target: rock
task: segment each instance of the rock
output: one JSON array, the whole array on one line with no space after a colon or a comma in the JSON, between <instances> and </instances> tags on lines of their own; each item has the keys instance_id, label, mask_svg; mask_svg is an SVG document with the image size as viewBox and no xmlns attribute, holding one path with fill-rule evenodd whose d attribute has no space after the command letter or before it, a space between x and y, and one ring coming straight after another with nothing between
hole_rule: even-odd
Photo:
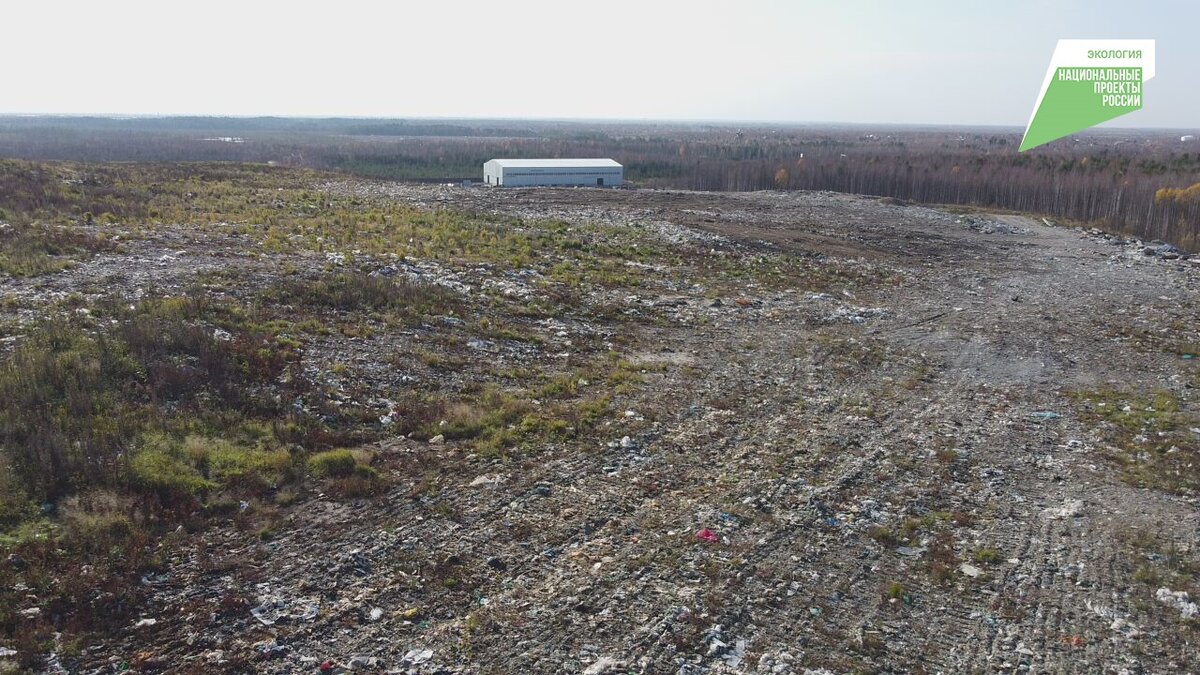
<instances>
[{"instance_id":1,"label":"rock","mask_svg":"<svg viewBox=\"0 0 1200 675\"><path fill-rule=\"evenodd\" d=\"M429 439L428 442L430 444L441 444L445 442L445 438L443 434L437 434Z\"/></svg>"},{"instance_id":2,"label":"rock","mask_svg":"<svg viewBox=\"0 0 1200 675\"><path fill-rule=\"evenodd\" d=\"M378 621L383 617L384 612L382 608L376 607L371 609L368 615L368 619L373 622Z\"/></svg>"},{"instance_id":3,"label":"rock","mask_svg":"<svg viewBox=\"0 0 1200 675\"><path fill-rule=\"evenodd\" d=\"M976 578L983 574L981 569L972 565L964 562L960 567L960 571L965 575L972 578Z\"/></svg>"},{"instance_id":4,"label":"rock","mask_svg":"<svg viewBox=\"0 0 1200 675\"><path fill-rule=\"evenodd\" d=\"M148 627L156 625L158 619L152 618L142 618L135 623L134 626L136 628Z\"/></svg>"},{"instance_id":5,"label":"rock","mask_svg":"<svg viewBox=\"0 0 1200 675\"><path fill-rule=\"evenodd\" d=\"M620 447L623 449L632 449L636 447L635 442L628 436L623 436L620 441Z\"/></svg>"}]
</instances>

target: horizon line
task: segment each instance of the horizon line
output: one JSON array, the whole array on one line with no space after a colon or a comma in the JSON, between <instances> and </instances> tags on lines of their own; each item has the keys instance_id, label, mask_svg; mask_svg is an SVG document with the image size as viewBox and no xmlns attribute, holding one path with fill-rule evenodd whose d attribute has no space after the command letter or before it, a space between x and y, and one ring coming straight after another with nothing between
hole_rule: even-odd
<instances>
[{"instance_id":1,"label":"horizon line","mask_svg":"<svg viewBox=\"0 0 1200 675\"><path fill-rule=\"evenodd\" d=\"M512 117L416 115L408 116L343 115L195 113L122 113L100 112L0 112L0 118L67 118L118 119L155 119L194 118L248 120L254 119L416 121L445 121L546 122L588 124L692 124L772 126L778 127L799 126L833 127L838 126L874 127L985 128L1023 130L1026 126L1018 124L946 122L893 122L809 121L754 119L693 118L583 117ZM1184 131L1200 129L1200 127L1148 126L1095 126L1085 131Z\"/></svg>"}]
</instances>

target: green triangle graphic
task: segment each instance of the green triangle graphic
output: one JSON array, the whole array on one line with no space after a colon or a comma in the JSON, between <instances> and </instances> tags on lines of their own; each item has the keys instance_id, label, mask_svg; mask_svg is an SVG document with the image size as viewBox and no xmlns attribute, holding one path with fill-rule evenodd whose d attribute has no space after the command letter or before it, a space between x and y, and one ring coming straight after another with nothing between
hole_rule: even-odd
<instances>
[{"instance_id":1,"label":"green triangle graphic","mask_svg":"<svg viewBox=\"0 0 1200 675\"><path fill-rule=\"evenodd\" d=\"M1141 68L1058 68L1035 114L1021 143L1019 151L1025 151L1142 108L1141 97L1142 85ZM1136 87L1126 86L1124 93L1097 91L1097 81L1061 79L1065 71L1137 71ZM1101 88L1110 82L1118 85L1113 89L1120 89L1120 85L1131 81L1118 79L1102 81ZM1129 93L1136 88L1136 94Z\"/></svg>"}]
</instances>

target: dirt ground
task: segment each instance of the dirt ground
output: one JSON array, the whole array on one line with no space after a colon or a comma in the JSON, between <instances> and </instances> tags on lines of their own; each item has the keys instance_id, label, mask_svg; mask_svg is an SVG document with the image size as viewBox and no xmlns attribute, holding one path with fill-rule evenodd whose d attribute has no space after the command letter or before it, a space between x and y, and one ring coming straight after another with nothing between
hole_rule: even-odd
<instances>
[{"instance_id":1,"label":"dirt ground","mask_svg":"<svg viewBox=\"0 0 1200 675\"><path fill-rule=\"evenodd\" d=\"M817 289L806 278L767 284L749 276L735 294L688 285L609 297L636 318L622 324L647 380L587 442L551 445L529 455L496 458L398 437L376 448L392 459L393 488L381 498L342 501L319 496L291 505L272 540L230 526L184 536L163 553L169 563L138 614L154 621L124 628L89 652L96 673L122 665L148 671L368 672L707 673L908 672L1158 673L1200 670L1195 621L1159 589L1187 590L1195 575L1151 576L1146 570L1194 559L1200 528L1195 497L1130 483L1107 454L1105 430L1085 414L1079 392L1170 392L1194 412L1195 362L1161 345L1195 343L1200 264L1145 255L1137 244L1018 216L970 216L831 193L702 193L626 190L502 190L343 181L320 189L482 213L637 228L669 248L709 251L735 261L782 255L839 272ZM181 231L161 233L39 283L60 292L119 269L166 287L204 269L251 265ZM418 498L430 467L436 467L437 494Z\"/></svg>"}]
</instances>

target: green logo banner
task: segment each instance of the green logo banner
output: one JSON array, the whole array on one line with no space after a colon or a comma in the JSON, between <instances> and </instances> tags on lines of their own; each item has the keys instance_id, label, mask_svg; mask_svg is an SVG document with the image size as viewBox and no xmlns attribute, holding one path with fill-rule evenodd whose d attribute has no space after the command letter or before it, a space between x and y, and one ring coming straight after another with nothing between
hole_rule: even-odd
<instances>
[{"instance_id":1,"label":"green logo banner","mask_svg":"<svg viewBox=\"0 0 1200 675\"><path fill-rule=\"evenodd\" d=\"M1154 40L1059 40L1019 151L1025 151L1142 108L1144 82L1154 77Z\"/></svg>"}]
</instances>

